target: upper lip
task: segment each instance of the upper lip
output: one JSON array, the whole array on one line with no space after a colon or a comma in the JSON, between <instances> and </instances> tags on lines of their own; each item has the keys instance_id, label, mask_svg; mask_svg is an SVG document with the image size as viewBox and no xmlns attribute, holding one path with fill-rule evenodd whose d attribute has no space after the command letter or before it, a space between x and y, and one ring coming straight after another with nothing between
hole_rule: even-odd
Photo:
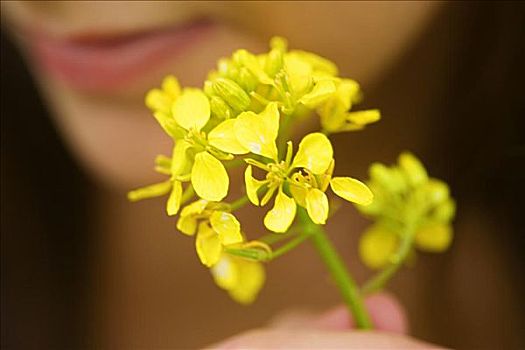
<instances>
[{"instance_id":1,"label":"upper lip","mask_svg":"<svg viewBox=\"0 0 525 350\"><path fill-rule=\"evenodd\" d=\"M181 53L189 45L193 44L200 35L207 31L212 23L205 19L199 19L176 26L152 29L139 32L125 33L109 33L103 34L91 32L85 32L58 38L38 32L32 31L29 36L29 45L41 66L54 75L78 88L98 90L107 88L114 89L128 83L156 64L158 60Z\"/></svg>"}]
</instances>

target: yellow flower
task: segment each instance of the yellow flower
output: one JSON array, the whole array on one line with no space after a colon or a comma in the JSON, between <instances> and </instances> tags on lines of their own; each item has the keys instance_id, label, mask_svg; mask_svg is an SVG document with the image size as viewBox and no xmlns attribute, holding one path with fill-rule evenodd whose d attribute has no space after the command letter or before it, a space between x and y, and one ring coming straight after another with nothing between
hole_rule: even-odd
<instances>
[{"instance_id":1,"label":"yellow flower","mask_svg":"<svg viewBox=\"0 0 525 350\"><path fill-rule=\"evenodd\" d=\"M163 81L160 89L156 88L149 91L146 96L145 101L146 106L153 112L154 117L167 134L174 138L178 138L182 136L182 131L173 117L172 112L173 105L182 92L178 81L174 76L168 75L170 76L165 77Z\"/></svg>"},{"instance_id":2,"label":"yellow flower","mask_svg":"<svg viewBox=\"0 0 525 350\"><path fill-rule=\"evenodd\" d=\"M358 206L358 209L375 220L376 224L367 230L361 238L359 251L362 259L366 265L372 268L379 268L383 267L391 262L399 248L402 240L408 239L413 240L414 247L427 252L443 252L451 245L453 231L450 224L454 216L455 210L455 201L450 197L448 186L442 181L429 177L426 170L420 161L413 155L405 152L400 155L397 166L390 167L377 163L372 165L370 169L370 180L368 184L374 194L374 200L372 204L366 207Z\"/></svg>"},{"instance_id":3,"label":"yellow flower","mask_svg":"<svg viewBox=\"0 0 525 350\"><path fill-rule=\"evenodd\" d=\"M166 205L166 211L169 216L172 216L177 214L180 208L182 195L182 183L172 176L169 180L151 185L128 192L128 198L130 201L134 201L166 195L166 194L170 193ZM172 175L173 164L170 158L163 156L158 156L156 160L156 168L157 172L167 175ZM173 152L175 155L175 148Z\"/></svg>"},{"instance_id":4,"label":"yellow flower","mask_svg":"<svg viewBox=\"0 0 525 350\"><path fill-rule=\"evenodd\" d=\"M352 112L350 110L354 104L359 102L361 98L361 93L359 85L356 81L348 79L341 79L338 83L335 93L331 94L327 101L316 110L320 116L321 125L325 132L330 133L361 130L368 124L376 122L380 119L380 112L376 109Z\"/></svg>"},{"instance_id":5,"label":"yellow flower","mask_svg":"<svg viewBox=\"0 0 525 350\"><path fill-rule=\"evenodd\" d=\"M275 36L270 42L271 50L267 53L256 55L243 49L235 51L230 58L221 59L215 71L210 72L204 89L212 102L212 112L221 119L232 118L245 111L260 112L269 102L277 102L283 114L290 117L295 113L303 114L302 109L313 110L318 108L323 121L341 117L332 113L332 106L340 99L345 99L344 104L349 105L340 113L347 113L351 103L350 99L356 97L360 89L355 90L346 82L358 83L337 77L338 71L337 66L329 60L315 54L299 50L288 51L286 40ZM377 120L378 114L375 110L365 114L345 116L348 124L361 128L366 124ZM335 123L329 121L326 130L333 131L344 131L343 122L331 127Z\"/></svg>"},{"instance_id":6,"label":"yellow flower","mask_svg":"<svg viewBox=\"0 0 525 350\"><path fill-rule=\"evenodd\" d=\"M261 263L233 256L223 253L218 261L211 269L212 276L219 287L227 291L234 300L242 304L251 304L256 298L265 281L265 270Z\"/></svg>"},{"instance_id":7,"label":"yellow flower","mask_svg":"<svg viewBox=\"0 0 525 350\"><path fill-rule=\"evenodd\" d=\"M182 232L190 236L197 234L195 243L197 253L201 261L205 266L210 267L217 263L223 251L224 246L240 243L244 241L241 231L240 224L233 214L226 211L228 208L224 205L220 203L211 203L205 200L201 199L190 204L182 209L179 219L177 223L177 228Z\"/></svg>"},{"instance_id":8,"label":"yellow flower","mask_svg":"<svg viewBox=\"0 0 525 350\"><path fill-rule=\"evenodd\" d=\"M233 154L243 154L249 151L242 147L236 139L233 127L234 120L226 120L220 123L207 133L203 131L210 119L210 103L208 98L201 90L188 88L176 93L166 87L162 90L152 90L147 97L148 105L155 110L155 114L160 123L165 129L176 130L168 133L176 140L173 154L171 174L174 180L182 182L190 181L198 196L210 201L220 201L227 195L229 186L229 178L225 168L221 161L231 159ZM172 86L165 81L164 85Z\"/></svg>"},{"instance_id":9,"label":"yellow flower","mask_svg":"<svg viewBox=\"0 0 525 350\"><path fill-rule=\"evenodd\" d=\"M393 262L400 245L402 237L391 229L381 224L376 224L369 228L362 236L359 243L359 253L362 260L369 268L376 269L382 268ZM447 250L452 241L453 233L451 226L447 224L436 224L424 226L417 230L415 234L414 247L422 251L438 253Z\"/></svg>"},{"instance_id":10,"label":"yellow flower","mask_svg":"<svg viewBox=\"0 0 525 350\"><path fill-rule=\"evenodd\" d=\"M320 133L313 133L304 137L300 143L296 155L292 158L292 143L288 142L288 149L285 159L279 162L276 143L279 126L279 112L276 103L271 103L259 114L248 112L241 113L235 121L235 133L240 144L255 154L267 158L269 163L261 163L254 159L245 159L249 164L245 172L245 184L248 197L254 205L265 205L277 191L274 206L267 214L264 219L265 227L274 232L286 232L295 218L297 204L306 208L310 216L315 223L324 224L328 216L328 201L325 192L329 184L336 194L347 200L365 205L371 202L372 194L365 185L357 180L346 177L331 178L334 163L332 145L326 136ZM252 175L252 165L257 167L267 172L265 181L254 179ZM267 190L260 202L258 195L258 191L265 186ZM287 187L291 193L292 197L284 193Z\"/></svg>"},{"instance_id":11,"label":"yellow flower","mask_svg":"<svg viewBox=\"0 0 525 350\"><path fill-rule=\"evenodd\" d=\"M181 90L178 80L174 76L170 75L164 78L160 89L156 88L149 91L146 96L145 102L146 106L150 108L154 112L162 112L166 114L170 114L173 104L180 94Z\"/></svg>"},{"instance_id":12,"label":"yellow flower","mask_svg":"<svg viewBox=\"0 0 525 350\"><path fill-rule=\"evenodd\" d=\"M202 88L181 88L175 76L166 77L159 88L151 89L144 101L162 128L174 141L171 157L157 156L155 170L169 177L166 181L129 192L128 197L132 201L164 195L168 195L166 210L169 216L181 212L175 226L184 234L195 237L196 252L202 264L210 268L216 283L240 303L248 304L254 301L265 280L265 272L261 263L271 260L274 256L270 247L262 241L246 242L239 223L231 210L246 202L244 198L232 205L222 202L229 192L230 180L223 162L242 155L247 164L244 176L247 199L256 206L264 206L273 199L273 205L264 218L264 224L269 231L281 233L287 232L295 219L298 205L304 208L314 224L326 224L330 209L326 192L329 187L337 195L364 208L372 202L373 195L368 186L351 177L333 177L335 164L332 146L326 134L336 132L358 130L380 118L378 110L350 111L362 96L359 86L355 81L338 77L338 67L329 60L309 52L288 49L286 40L276 37L271 39L269 53L255 54L242 49L235 51L230 57L219 60L216 70L210 72ZM447 230L438 226L454 213L454 204L448 199L448 189L432 179L428 179L416 163L405 157L396 171L386 171L378 165L374 171L385 178L393 179L386 188L374 180L372 185L379 191L380 200L373 203L367 213L380 215L390 197L382 195L396 186L396 194L411 187L417 187L410 205L433 203L431 218L414 239L423 250L436 251L450 242ZM278 136L285 141L290 128L299 120L313 112L318 112L323 130L303 136L295 152L290 140L285 149L278 148ZM369 260L377 267L383 261L380 252L388 251L398 242L394 239L384 237L382 250ZM377 240L372 235L361 250L368 252ZM180 210L182 204L191 199L194 194L199 198ZM254 177L254 170L264 172L264 179ZM279 135L281 122L284 127Z\"/></svg>"}]
</instances>

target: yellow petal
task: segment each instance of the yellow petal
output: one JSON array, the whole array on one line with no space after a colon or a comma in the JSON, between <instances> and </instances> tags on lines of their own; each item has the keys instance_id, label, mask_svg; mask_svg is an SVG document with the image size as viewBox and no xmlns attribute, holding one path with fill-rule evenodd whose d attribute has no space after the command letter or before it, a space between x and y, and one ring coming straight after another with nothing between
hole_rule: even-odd
<instances>
[{"instance_id":1,"label":"yellow petal","mask_svg":"<svg viewBox=\"0 0 525 350\"><path fill-rule=\"evenodd\" d=\"M334 76L338 74L338 68L334 63L329 60L325 58L309 52L298 50L293 50L291 53L306 62L311 66L313 70L324 72L329 75Z\"/></svg>"},{"instance_id":2,"label":"yellow petal","mask_svg":"<svg viewBox=\"0 0 525 350\"><path fill-rule=\"evenodd\" d=\"M308 192L308 191L305 187L291 183L289 188L293 198L299 206L306 208L307 204L306 203L306 196Z\"/></svg>"},{"instance_id":3,"label":"yellow petal","mask_svg":"<svg viewBox=\"0 0 525 350\"><path fill-rule=\"evenodd\" d=\"M275 199L275 203L273 208L267 213L264 219L264 225L270 230L274 232L281 233L286 232L292 223L295 217L296 211L296 204L293 198L289 197L280 189Z\"/></svg>"},{"instance_id":4,"label":"yellow petal","mask_svg":"<svg viewBox=\"0 0 525 350\"><path fill-rule=\"evenodd\" d=\"M194 235L197 228L197 222L196 215L201 214L209 203L205 200L198 200L184 207L181 212L179 219L176 226L178 230L185 234L190 235Z\"/></svg>"},{"instance_id":5,"label":"yellow petal","mask_svg":"<svg viewBox=\"0 0 525 350\"><path fill-rule=\"evenodd\" d=\"M159 89L151 89L146 95L145 99L145 103L148 108L154 112L160 111L165 113L169 113L171 109L171 105L173 101L163 91Z\"/></svg>"},{"instance_id":6,"label":"yellow petal","mask_svg":"<svg viewBox=\"0 0 525 350\"><path fill-rule=\"evenodd\" d=\"M260 64L255 55L254 55L243 49L241 49L236 51L233 55L233 59L241 65L247 68L261 83L266 84L272 84L273 82L268 76Z\"/></svg>"},{"instance_id":7,"label":"yellow petal","mask_svg":"<svg viewBox=\"0 0 525 350\"><path fill-rule=\"evenodd\" d=\"M305 136L300 142L298 151L292 163L292 167L300 167L305 168L316 174L323 174L329 167L333 157L333 149L331 143L325 135L321 133L312 133Z\"/></svg>"},{"instance_id":8,"label":"yellow petal","mask_svg":"<svg viewBox=\"0 0 525 350\"><path fill-rule=\"evenodd\" d=\"M245 260L240 258L233 258L237 267L237 280L235 284L229 291L230 296L236 301L242 304L251 304L255 300L265 281L265 271L263 265L257 262Z\"/></svg>"},{"instance_id":9,"label":"yellow petal","mask_svg":"<svg viewBox=\"0 0 525 350\"><path fill-rule=\"evenodd\" d=\"M305 93L311 85L312 77L311 79L312 71L312 66L295 54L289 54L284 57L285 68L288 75L290 88L293 90L291 92L297 96L299 96Z\"/></svg>"},{"instance_id":10,"label":"yellow petal","mask_svg":"<svg viewBox=\"0 0 525 350\"><path fill-rule=\"evenodd\" d=\"M421 162L412 154L407 152L403 152L399 157L398 161L401 169L407 178L409 183L413 186L416 186L426 182L428 178L427 172Z\"/></svg>"},{"instance_id":11,"label":"yellow petal","mask_svg":"<svg viewBox=\"0 0 525 350\"><path fill-rule=\"evenodd\" d=\"M157 155L155 159L155 171L165 175L171 175L171 165L172 159L164 155Z\"/></svg>"},{"instance_id":12,"label":"yellow petal","mask_svg":"<svg viewBox=\"0 0 525 350\"><path fill-rule=\"evenodd\" d=\"M252 112L245 112L240 114L237 118L235 124L235 134L241 145L255 154L261 155L276 160L277 158L277 147L275 141L278 135L279 123L279 113L276 103L269 103L263 112L258 115Z\"/></svg>"},{"instance_id":13,"label":"yellow petal","mask_svg":"<svg viewBox=\"0 0 525 350\"><path fill-rule=\"evenodd\" d=\"M179 139L184 137L185 131L177 124L175 120L171 115L172 114L162 111L157 111L152 114L163 129L166 133L174 139Z\"/></svg>"},{"instance_id":14,"label":"yellow petal","mask_svg":"<svg viewBox=\"0 0 525 350\"><path fill-rule=\"evenodd\" d=\"M173 187L170 195L167 202L167 214L170 216L176 215L180 208L182 192L182 186L181 182L177 181L173 181Z\"/></svg>"},{"instance_id":15,"label":"yellow petal","mask_svg":"<svg viewBox=\"0 0 525 350\"><path fill-rule=\"evenodd\" d=\"M218 235L220 240L223 245L228 245L242 242L243 238L241 234L240 224L233 214L226 212L218 211L214 211L210 217L210 223L213 229Z\"/></svg>"},{"instance_id":16,"label":"yellow petal","mask_svg":"<svg viewBox=\"0 0 525 350\"><path fill-rule=\"evenodd\" d=\"M365 125L376 122L380 120L380 114L379 110L375 109L370 110L358 111L347 113L346 116L348 121L357 125Z\"/></svg>"},{"instance_id":17,"label":"yellow petal","mask_svg":"<svg viewBox=\"0 0 525 350\"><path fill-rule=\"evenodd\" d=\"M201 214L206 208L209 202L207 201L208 200L200 199L184 207L182 211L181 212L181 217L185 217L190 216Z\"/></svg>"},{"instance_id":18,"label":"yellow petal","mask_svg":"<svg viewBox=\"0 0 525 350\"><path fill-rule=\"evenodd\" d=\"M172 75L167 75L163 80L162 84L162 88L164 92L168 97L174 101L179 96L181 91L179 82L178 81L176 77Z\"/></svg>"},{"instance_id":19,"label":"yellow petal","mask_svg":"<svg viewBox=\"0 0 525 350\"><path fill-rule=\"evenodd\" d=\"M220 201L227 195L229 184L229 179L226 170L221 162L207 152L200 152L195 156L195 160L191 174L191 181L197 195L202 198L211 201Z\"/></svg>"},{"instance_id":20,"label":"yellow petal","mask_svg":"<svg viewBox=\"0 0 525 350\"><path fill-rule=\"evenodd\" d=\"M313 87L312 91L302 97L299 102L303 104L309 108L315 108L322 103L328 99L331 95L335 93L336 89L334 82L330 80L321 80Z\"/></svg>"},{"instance_id":21,"label":"yellow petal","mask_svg":"<svg viewBox=\"0 0 525 350\"><path fill-rule=\"evenodd\" d=\"M327 197L326 197L325 193L315 188L313 188L308 191L305 199L307 211L310 217L314 223L319 224L325 224L328 217L329 206Z\"/></svg>"},{"instance_id":22,"label":"yellow petal","mask_svg":"<svg viewBox=\"0 0 525 350\"><path fill-rule=\"evenodd\" d=\"M181 96L176 100L173 106L173 115L178 124L186 130L192 129L201 130L206 124L210 117L210 108L209 101L205 94L200 89L185 89Z\"/></svg>"},{"instance_id":23,"label":"yellow petal","mask_svg":"<svg viewBox=\"0 0 525 350\"><path fill-rule=\"evenodd\" d=\"M183 175L187 174L191 171L192 165L192 161L188 154L188 150L193 146L190 143L184 140L177 140L172 152L171 169L171 174L175 176Z\"/></svg>"},{"instance_id":24,"label":"yellow petal","mask_svg":"<svg viewBox=\"0 0 525 350\"><path fill-rule=\"evenodd\" d=\"M362 205L367 205L373 202L373 195L370 189L363 183L358 180L348 177L334 177L330 182L331 187L334 193L346 200L352 202Z\"/></svg>"},{"instance_id":25,"label":"yellow petal","mask_svg":"<svg viewBox=\"0 0 525 350\"><path fill-rule=\"evenodd\" d=\"M249 150L243 146L237 139L234 128L236 121L235 119L228 119L216 126L208 135L208 140L210 145L219 149L225 152L235 154L245 154L249 152Z\"/></svg>"},{"instance_id":26,"label":"yellow petal","mask_svg":"<svg viewBox=\"0 0 525 350\"><path fill-rule=\"evenodd\" d=\"M177 222L176 226L179 231L187 235L191 236L195 234L197 227L197 219L193 216L180 216Z\"/></svg>"},{"instance_id":27,"label":"yellow petal","mask_svg":"<svg viewBox=\"0 0 525 350\"><path fill-rule=\"evenodd\" d=\"M252 173L252 166L250 165L249 164L245 171L245 179L246 193L251 203L257 206L259 205L258 190L267 182L253 178Z\"/></svg>"},{"instance_id":28,"label":"yellow petal","mask_svg":"<svg viewBox=\"0 0 525 350\"><path fill-rule=\"evenodd\" d=\"M170 190L172 186L171 181L166 181L160 183L154 184L128 192L127 196L129 201L134 201L161 196L167 194Z\"/></svg>"},{"instance_id":29,"label":"yellow petal","mask_svg":"<svg viewBox=\"0 0 525 350\"><path fill-rule=\"evenodd\" d=\"M328 187L333 174L334 169L335 165L335 161L333 158L332 161L327 169L323 174L315 175L315 179L318 185L318 187L321 191L325 192Z\"/></svg>"},{"instance_id":30,"label":"yellow petal","mask_svg":"<svg viewBox=\"0 0 525 350\"><path fill-rule=\"evenodd\" d=\"M218 262L222 252L222 245L218 236L209 225L205 222L200 224L195 243L197 253L201 261L205 266L210 267L214 265Z\"/></svg>"},{"instance_id":31,"label":"yellow petal","mask_svg":"<svg viewBox=\"0 0 525 350\"><path fill-rule=\"evenodd\" d=\"M237 265L233 262L233 258L223 253L219 260L210 270L214 279L216 284L221 288L226 290L230 290L236 286L238 282L238 277L239 275Z\"/></svg>"},{"instance_id":32,"label":"yellow petal","mask_svg":"<svg viewBox=\"0 0 525 350\"><path fill-rule=\"evenodd\" d=\"M365 232L361 238L359 244L359 250L360 256L364 264L373 269L379 269L389 264L392 256L395 252L398 246L398 238L394 233L378 225L374 225Z\"/></svg>"},{"instance_id":33,"label":"yellow petal","mask_svg":"<svg viewBox=\"0 0 525 350\"><path fill-rule=\"evenodd\" d=\"M447 225L442 225L439 224L435 225L429 225L424 227L417 232L415 238L415 243L419 249L428 252L442 252L446 250L450 245L452 240L452 230L451 226Z\"/></svg>"}]
</instances>

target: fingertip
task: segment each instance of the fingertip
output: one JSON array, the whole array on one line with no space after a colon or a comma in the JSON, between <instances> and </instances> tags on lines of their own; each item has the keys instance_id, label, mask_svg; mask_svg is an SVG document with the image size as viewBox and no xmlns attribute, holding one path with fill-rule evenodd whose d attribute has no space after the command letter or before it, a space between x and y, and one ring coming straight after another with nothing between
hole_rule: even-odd
<instances>
[{"instance_id":1,"label":"fingertip","mask_svg":"<svg viewBox=\"0 0 525 350\"><path fill-rule=\"evenodd\" d=\"M380 330L403 334L407 334L409 330L408 321L403 307L395 297L387 293L380 293L369 296L365 301L365 303L375 328Z\"/></svg>"},{"instance_id":2,"label":"fingertip","mask_svg":"<svg viewBox=\"0 0 525 350\"><path fill-rule=\"evenodd\" d=\"M385 293L377 293L366 298L365 303L367 309L370 315L374 328L378 330L402 334L407 334L409 329L406 315L402 306L393 295ZM320 315L314 322L313 326L317 328L336 330L342 330L355 328L355 323L348 311L346 305L340 305L329 310Z\"/></svg>"},{"instance_id":3,"label":"fingertip","mask_svg":"<svg viewBox=\"0 0 525 350\"><path fill-rule=\"evenodd\" d=\"M334 330L344 330L354 328L354 324L353 320L350 316L348 310L345 305L341 305L333 308L321 314L315 322L314 325L317 328L327 329Z\"/></svg>"}]
</instances>

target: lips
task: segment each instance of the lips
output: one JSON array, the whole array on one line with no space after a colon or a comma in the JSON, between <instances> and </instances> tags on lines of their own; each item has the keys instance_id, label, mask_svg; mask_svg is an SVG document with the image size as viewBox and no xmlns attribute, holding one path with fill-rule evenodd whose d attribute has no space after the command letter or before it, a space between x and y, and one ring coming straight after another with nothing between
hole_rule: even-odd
<instances>
[{"instance_id":1,"label":"lips","mask_svg":"<svg viewBox=\"0 0 525 350\"><path fill-rule=\"evenodd\" d=\"M181 26L125 35L91 36L87 34L70 38L54 38L41 33L33 33L30 37L30 46L39 65L46 71L57 78L76 88L84 90L98 90L117 89L128 84L153 68L162 61L182 54L192 45L196 44L208 34L214 26L210 21L198 20Z\"/></svg>"}]
</instances>

